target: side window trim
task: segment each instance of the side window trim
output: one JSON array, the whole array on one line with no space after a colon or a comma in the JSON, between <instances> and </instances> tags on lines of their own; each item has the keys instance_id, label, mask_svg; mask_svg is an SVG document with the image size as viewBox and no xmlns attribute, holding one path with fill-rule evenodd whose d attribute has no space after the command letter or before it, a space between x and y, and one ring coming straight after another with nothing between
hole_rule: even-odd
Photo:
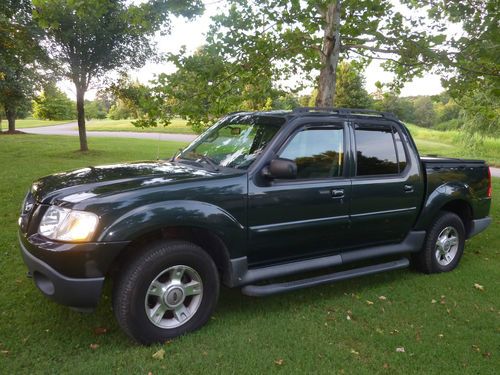
<instances>
[{"instance_id":1,"label":"side window trim","mask_svg":"<svg viewBox=\"0 0 500 375\"><path fill-rule=\"evenodd\" d=\"M398 134L401 144L405 158L405 163L406 163L405 167L401 170L399 164L400 162L398 149L396 143L396 150L398 161L398 165L399 175L403 175L405 171L407 171L411 163L411 159L407 147L406 142L404 141L406 138L404 134L395 125L391 125L395 134Z\"/></svg>"}]
</instances>

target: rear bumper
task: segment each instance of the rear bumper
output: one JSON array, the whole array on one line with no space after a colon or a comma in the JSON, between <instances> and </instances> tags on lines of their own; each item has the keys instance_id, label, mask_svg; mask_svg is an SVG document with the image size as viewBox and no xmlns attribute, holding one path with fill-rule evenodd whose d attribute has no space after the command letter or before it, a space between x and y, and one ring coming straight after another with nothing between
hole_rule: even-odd
<instances>
[{"instance_id":1,"label":"rear bumper","mask_svg":"<svg viewBox=\"0 0 500 375\"><path fill-rule=\"evenodd\" d=\"M471 229L470 229L468 237L469 238L478 234L483 231L490 225L492 221L491 217L484 217L486 218L477 219L472 221Z\"/></svg>"},{"instance_id":2,"label":"rear bumper","mask_svg":"<svg viewBox=\"0 0 500 375\"><path fill-rule=\"evenodd\" d=\"M42 293L47 297L61 304L77 308L87 309L96 307L99 301L104 281L104 277L90 278L70 278L63 275L55 270L51 267L28 252L20 241L21 251L24 261L33 277L35 284Z\"/></svg>"}]
</instances>

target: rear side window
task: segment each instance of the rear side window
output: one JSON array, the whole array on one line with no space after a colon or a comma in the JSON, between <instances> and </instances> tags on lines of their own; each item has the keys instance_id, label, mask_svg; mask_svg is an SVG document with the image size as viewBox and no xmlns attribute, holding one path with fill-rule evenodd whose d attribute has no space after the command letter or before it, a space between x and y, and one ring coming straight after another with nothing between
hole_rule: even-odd
<instances>
[{"instance_id":1,"label":"rear side window","mask_svg":"<svg viewBox=\"0 0 500 375\"><path fill-rule=\"evenodd\" d=\"M278 156L293 160L297 165L297 179L314 179L334 177L338 177L342 175L343 163L343 128L326 127L322 128L307 128L297 133Z\"/></svg>"},{"instance_id":2,"label":"rear side window","mask_svg":"<svg viewBox=\"0 0 500 375\"><path fill-rule=\"evenodd\" d=\"M366 127L358 126L355 130L357 161L356 176L379 175L398 174L399 170L398 161L393 133L391 127L384 128L378 127Z\"/></svg>"}]
</instances>

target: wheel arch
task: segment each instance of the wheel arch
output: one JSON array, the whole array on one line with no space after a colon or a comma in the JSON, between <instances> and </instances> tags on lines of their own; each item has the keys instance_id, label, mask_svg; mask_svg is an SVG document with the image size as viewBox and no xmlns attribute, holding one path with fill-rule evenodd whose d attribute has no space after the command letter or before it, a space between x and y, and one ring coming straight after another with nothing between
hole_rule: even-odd
<instances>
[{"instance_id":1,"label":"wheel arch","mask_svg":"<svg viewBox=\"0 0 500 375\"><path fill-rule=\"evenodd\" d=\"M207 228L192 226L165 226L165 227L153 230L139 235L132 239L128 245L117 257L112 263L109 274L113 277L120 269L125 264L142 253L143 249L146 245L156 241L181 240L195 244L201 248L211 257L215 264L223 282L228 279L231 272L231 265L229 251L223 240L215 233Z\"/></svg>"},{"instance_id":2,"label":"wheel arch","mask_svg":"<svg viewBox=\"0 0 500 375\"><path fill-rule=\"evenodd\" d=\"M445 211L454 213L459 216L463 223L465 228L467 238L472 228L473 213L472 195L470 189L466 184L458 183L448 183L440 186L427 196L420 215L415 225L415 229L420 230L427 230L440 212Z\"/></svg>"}]
</instances>

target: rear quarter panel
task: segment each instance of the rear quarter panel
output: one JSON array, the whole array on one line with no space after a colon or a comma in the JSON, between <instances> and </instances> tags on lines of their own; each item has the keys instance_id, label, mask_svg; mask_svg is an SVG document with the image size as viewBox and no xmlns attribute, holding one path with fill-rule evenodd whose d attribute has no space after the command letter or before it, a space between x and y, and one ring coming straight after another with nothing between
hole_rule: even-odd
<instances>
[{"instance_id":1,"label":"rear quarter panel","mask_svg":"<svg viewBox=\"0 0 500 375\"><path fill-rule=\"evenodd\" d=\"M426 193L421 213L416 225L416 229L421 230L426 230L443 206L452 201L460 200L468 203L472 210L472 215L473 219L477 219L482 218L488 215L490 209L491 199L486 197L487 189L487 180L488 168L486 164L478 162L470 163L457 161L456 163L422 163L426 178Z\"/></svg>"}]
</instances>

